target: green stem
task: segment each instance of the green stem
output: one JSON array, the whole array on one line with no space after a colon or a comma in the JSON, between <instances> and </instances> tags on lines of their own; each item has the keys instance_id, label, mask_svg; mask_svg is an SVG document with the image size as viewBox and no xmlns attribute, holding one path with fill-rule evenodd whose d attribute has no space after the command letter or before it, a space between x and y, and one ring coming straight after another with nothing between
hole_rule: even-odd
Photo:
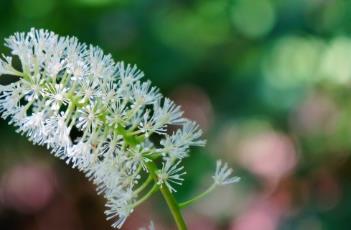
<instances>
[{"instance_id":1,"label":"green stem","mask_svg":"<svg viewBox=\"0 0 351 230\"><path fill-rule=\"evenodd\" d=\"M150 197L158 190L159 187L160 186L155 183L149 192L146 194L139 200L133 205L135 207L139 205L145 201Z\"/></svg>"},{"instance_id":2,"label":"green stem","mask_svg":"<svg viewBox=\"0 0 351 230\"><path fill-rule=\"evenodd\" d=\"M164 185L160 187L160 190L167 204L176 223L178 230L187 230L187 228L179 207L175 199L169 190L167 186ZM152 176L156 183L157 183L158 179L157 174L156 175L157 168L154 162L152 161L147 163L147 167L151 176Z\"/></svg>"},{"instance_id":3,"label":"green stem","mask_svg":"<svg viewBox=\"0 0 351 230\"><path fill-rule=\"evenodd\" d=\"M216 185L214 182L207 190L191 199L187 201L180 203L179 206L180 208L184 208L193 203L202 198L211 192L215 189Z\"/></svg>"},{"instance_id":4,"label":"green stem","mask_svg":"<svg viewBox=\"0 0 351 230\"><path fill-rule=\"evenodd\" d=\"M147 179L143 182L143 184L134 191L135 194L139 194L142 190L146 188L147 186L153 179L151 175L149 175Z\"/></svg>"},{"instance_id":5,"label":"green stem","mask_svg":"<svg viewBox=\"0 0 351 230\"><path fill-rule=\"evenodd\" d=\"M153 160L155 160L162 156L161 153L154 153L156 154L152 154L150 158Z\"/></svg>"}]
</instances>

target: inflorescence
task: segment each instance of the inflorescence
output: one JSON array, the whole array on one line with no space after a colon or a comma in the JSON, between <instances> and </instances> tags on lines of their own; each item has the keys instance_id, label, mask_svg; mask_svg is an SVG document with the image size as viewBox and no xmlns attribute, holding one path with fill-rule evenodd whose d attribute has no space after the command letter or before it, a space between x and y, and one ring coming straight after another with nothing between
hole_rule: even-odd
<instances>
[{"instance_id":1,"label":"inflorescence","mask_svg":"<svg viewBox=\"0 0 351 230\"><path fill-rule=\"evenodd\" d=\"M100 48L81 43L74 37L62 37L46 30L31 29L29 33L16 33L5 40L5 45L11 49L11 54L20 60L20 68L14 68L12 57L3 55L0 59L0 75L10 75L18 77L18 80L10 84L0 86L0 110L2 117L17 127L18 132L27 136L29 140L36 144L46 146L56 156L64 160L73 167L85 173L88 178L96 184L98 193L107 198L106 213L108 219L116 219L112 226L120 228L138 203L139 194L149 181L144 175L148 174L147 163L159 158L164 166L156 172L158 180L154 182L156 186L167 186L171 192L176 191L174 185L181 185L185 172L181 162L187 156L191 146L205 146L205 141L201 139L202 132L196 123L184 118L180 107L171 100L163 96L156 87L152 86L150 81L142 81L143 73L135 66L119 62L115 63L110 54L105 55ZM238 177L231 177L232 170L218 162L214 180L215 184L229 184L237 181Z\"/></svg>"}]
</instances>

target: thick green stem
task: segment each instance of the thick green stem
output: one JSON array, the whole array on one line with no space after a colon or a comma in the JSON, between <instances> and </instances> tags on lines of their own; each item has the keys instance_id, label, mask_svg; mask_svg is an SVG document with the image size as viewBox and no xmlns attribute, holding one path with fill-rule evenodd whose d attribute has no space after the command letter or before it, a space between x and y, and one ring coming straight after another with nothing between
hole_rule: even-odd
<instances>
[{"instance_id":1,"label":"thick green stem","mask_svg":"<svg viewBox=\"0 0 351 230\"><path fill-rule=\"evenodd\" d=\"M176 223L178 230L187 230L187 228L179 207L178 204L173 196L167 187L167 186L164 185L160 187L160 190L167 204ZM156 175L157 168L154 162L152 161L147 163L147 167L151 176L152 176L156 183L157 183L158 179L157 174Z\"/></svg>"}]
</instances>

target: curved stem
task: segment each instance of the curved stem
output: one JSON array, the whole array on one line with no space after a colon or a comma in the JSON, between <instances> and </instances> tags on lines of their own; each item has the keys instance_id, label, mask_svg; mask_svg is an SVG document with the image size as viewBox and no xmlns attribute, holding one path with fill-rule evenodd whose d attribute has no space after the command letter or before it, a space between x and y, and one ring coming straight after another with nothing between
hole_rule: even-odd
<instances>
[{"instance_id":1,"label":"curved stem","mask_svg":"<svg viewBox=\"0 0 351 230\"><path fill-rule=\"evenodd\" d=\"M174 220L176 223L178 230L187 230L187 228L179 207L175 199L169 190L167 186L162 186L161 185L160 190L170 210ZM156 175L157 168L154 162L152 161L147 163L147 167L151 176L152 176L155 182L157 183L158 179L157 174Z\"/></svg>"},{"instance_id":2,"label":"curved stem","mask_svg":"<svg viewBox=\"0 0 351 230\"><path fill-rule=\"evenodd\" d=\"M215 189L216 185L214 182L207 190L191 199L187 201L180 203L179 206L180 208L184 208L193 203L202 198L211 192Z\"/></svg>"},{"instance_id":3,"label":"curved stem","mask_svg":"<svg viewBox=\"0 0 351 230\"><path fill-rule=\"evenodd\" d=\"M149 175L147 179L143 182L143 184L134 191L135 194L139 194L142 190L146 188L153 179L151 175Z\"/></svg>"},{"instance_id":4,"label":"curved stem","mask_svg":"<svg viewBox=\"0 0 351 230\"><path fill-rule=\"evenodd\" d=\"M135 207L139 205L145 201L157 191L159 187L160 186L155 183L149 192L146 194L139 200L133 205Z\"/></svg>"}]
</instances>

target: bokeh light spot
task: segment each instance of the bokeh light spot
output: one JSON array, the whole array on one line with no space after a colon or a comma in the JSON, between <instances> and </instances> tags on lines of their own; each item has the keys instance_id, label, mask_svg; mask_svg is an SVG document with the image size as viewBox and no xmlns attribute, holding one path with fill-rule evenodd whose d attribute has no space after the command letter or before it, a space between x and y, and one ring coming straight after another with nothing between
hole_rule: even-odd
<instances>
[{"instance_id":1,"label":"bokeh light spot","mask_svg":"<svg viewBox=\"0 0 351 230\"><path fill-rule=\"evenodd\" d=\"M260 1L252 0L236 0L234 3L231 14L232 14L232 19L233 23L238 30L243 34L247 36L252 38L256 38L264 36L268 34L272 29L275 23L276 18L275 15L275 11L272 4L269 0L258 0Z\"/></svg>"},{"instance_id":2,"label":"bokeh light spot","mask_svg":"<svg viewBox=\"0 0 351 230\"><path fill-rule=\"evenodd\" d=\"M310 39L301 37L289 36L280 39L275 43L271 51L264 60L262 70L266 80L274 88L282 89L293 88L303 84L309 84L316 81L317 79L316 73L319 67L321 51L323 51L324 45L322 41L315 39Z\"/></svg>"},{"instance_id":3,"label":"bokeh light spot","mask_svg":"<svg viewBox=\"0 0 351 230\"><path fill-rule=\"evenodd\" d=\"M321 62L321 74L330 81L332 81L341 84L345 83L350 82L351 78L351 67L350 63L351 57L351 39L344 37L336 37L331 43L329 47L326 51Z\"/></svg>"},{"instance_id":4,"label":"bokeh light spot","mask_svg":"<svg viewBox=\"0 0 351 230\"><path fill-rule=\"evenodd\" d=\"M296 151L293 143L290 138L283 134L271 131L268 131L256 134L243 139L239 145L239 160L241 164L253 173L270 183L274 183L294 169L297 163Z\"/></svg>"},{"instance_id":5,"label":"bokeh light spot","mask_svg":"<svg viewBox=\"0 0 351 230\"><path fill-rule=\"evenodd\" d=\"M3 188L3 193L2 198L4 205L13 209L19 212L26 213L32 213L40 210L46 206L50 201L53 197L55 189L55 177L53 172L48 168L43 167L42 165L32 164L22 164L9 169L2 177L1 185Z\"/></svg>"}]
</instances>

